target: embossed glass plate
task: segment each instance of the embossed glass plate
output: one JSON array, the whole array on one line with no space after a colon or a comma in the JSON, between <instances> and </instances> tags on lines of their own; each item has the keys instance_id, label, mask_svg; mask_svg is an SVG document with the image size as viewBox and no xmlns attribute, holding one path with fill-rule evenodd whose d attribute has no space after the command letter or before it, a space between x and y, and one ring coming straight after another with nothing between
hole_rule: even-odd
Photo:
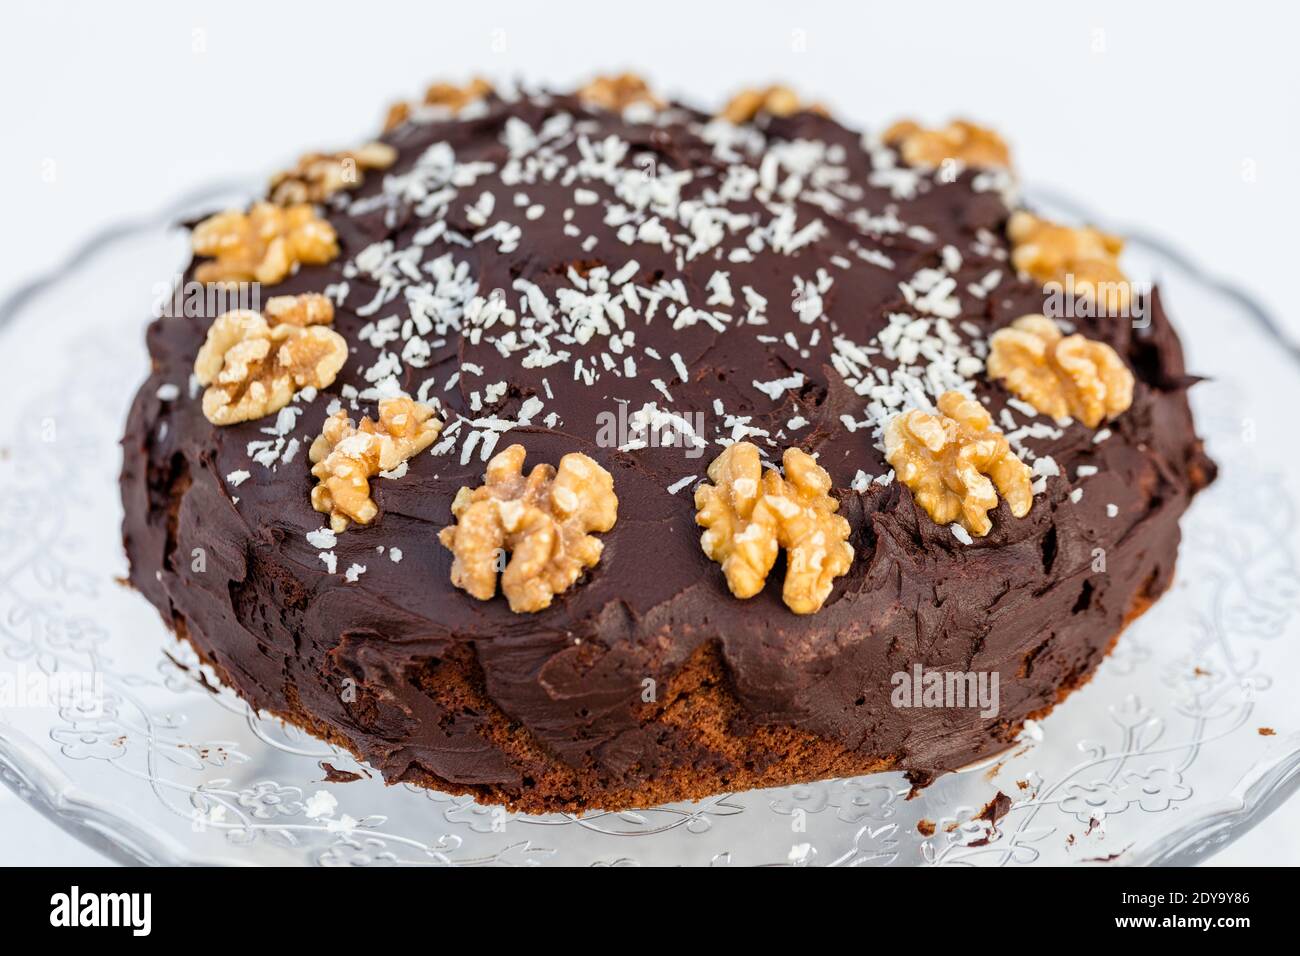
<instances>
[{"instance_id":1,"label":"embossed glass plate","mask_svg":"<svg viewBox=\"0 0 1300 956\"><path fill-rule=\"evenodd\" d=\"M1207 279L1186 259L1158 243L1135 236L1125 260L1137 277L1157 279L1183 337L1190 369L1211 379L1192 390L1198 423L1223 473L1186 517L1175 587L1129 630L1093 680L1001 757L941 779L913 800L900 773L722 796L632 812L526 816L407 786L390 788L345 753L254 712L205 673L187 647L176 643L146 601L115 581L126 572L119 538L118 440L130 398L146 370L143 330L152 299L186 260L185 235L169 225L191 213L242 200L240 188L213 188L147 220L96 237L52 279L31 284L0 307L0 349L6 372L0 426L0 778L42 813L116 860L154 863L408 865L574 864L1021 865L1100 861L1127 864L1193 862L1256 824L1300 785L1300 584L1296 574L1297 461L1285 404L1300 393L1300 361L1249 297ZM1036 193L1037 206L1067 217L1091 219L1065 201ZM984 809L1001 792L1012 804L994 823Z\"/></svg>"}]
</instances>

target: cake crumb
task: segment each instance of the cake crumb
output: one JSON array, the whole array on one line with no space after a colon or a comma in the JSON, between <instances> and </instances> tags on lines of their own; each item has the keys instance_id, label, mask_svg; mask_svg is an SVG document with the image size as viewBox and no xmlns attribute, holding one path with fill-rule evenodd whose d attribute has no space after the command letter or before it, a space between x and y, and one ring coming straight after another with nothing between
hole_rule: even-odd
<instances>
[{"instance_id":1,"label":"cake crumb","mask_svg":"<svg viewBox=\"0 0 1300 956\"><path fill-rule=\"evenodd\" d=\"M341 783L354 782L362 779L362 774L354 771L341 770L330 763L325 761L319 761L318 765L325 774L325 782L332 783Z\"/></svg>"}]
</instances>

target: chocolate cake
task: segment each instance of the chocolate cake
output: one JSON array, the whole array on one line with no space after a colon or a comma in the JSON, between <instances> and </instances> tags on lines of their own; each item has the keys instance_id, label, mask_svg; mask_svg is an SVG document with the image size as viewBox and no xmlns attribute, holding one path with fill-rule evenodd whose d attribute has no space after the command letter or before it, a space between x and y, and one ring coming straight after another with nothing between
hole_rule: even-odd
<instances>
[{"instance_id":1,"label":"chocolate cake","mask_svg":"<svg viewBox=\"0 0 1300 956\"><path fill-rule=\"evenodd\" d=\"M421 102L394 106L380 140L347 152L310 155L272 181L265 200L191 224L195 255L184 286L250 294L255 301L172 309L148 327L152 371L129 412L121 482L131 582L231 688L253 705L347 749L386 777L536 812L641 806L728 791L888 770L905 770L916 785L998 751L1090 677L1123 628L1169 586L1179 541L1178 517L1215 472L1193 430L1182 350L1158 297L1120 271L1121 240L1085 226L1050 223L1020 207L1007 146L995 133L964 121L933 129L909 122L864 135L779 87L741 93L717 115L663 100L628 76L598 80L573 93L436 85ZM997 707L899 705L899 674L997 675Z\"/></svg>"}]
</instances>

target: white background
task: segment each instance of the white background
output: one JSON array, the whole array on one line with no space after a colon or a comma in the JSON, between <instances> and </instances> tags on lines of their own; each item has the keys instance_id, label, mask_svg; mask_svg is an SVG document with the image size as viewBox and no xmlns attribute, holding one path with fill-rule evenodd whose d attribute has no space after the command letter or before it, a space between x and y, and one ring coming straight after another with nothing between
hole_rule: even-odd
<instances>
[{"instance_id":1,"label":"white background","mask_svg":"<svg viewBox=\"0 0 1300 956\"><path fill-rule=\"evenodd\" d=\"M1300 65L1294 46L1300 18L1289 4L1275 2L1050 4L1041 2L799 3L516 3L242 2L62 3L6 3L0 47L0 294L59 261L75 243L106 223L153 211L181 193L216 179L267 174L308 147L342 147L374 134L390 101L414 97L433 79L525 77L565 88L595 73L632 67L662 91L714 106L740 86L784 80L855 125L878 126L905 113L932 122L962 114L1006 133L1026 181L1059 189L1124 224L1173 239L1206 268L1247 287L1294 332L1300 332L1294 301L1300 215ZM0 789L0 862L90 862L96 858ZM1300 801L1293 801L1216 861L1300 864Z\"/></svg>"}]
</instances>

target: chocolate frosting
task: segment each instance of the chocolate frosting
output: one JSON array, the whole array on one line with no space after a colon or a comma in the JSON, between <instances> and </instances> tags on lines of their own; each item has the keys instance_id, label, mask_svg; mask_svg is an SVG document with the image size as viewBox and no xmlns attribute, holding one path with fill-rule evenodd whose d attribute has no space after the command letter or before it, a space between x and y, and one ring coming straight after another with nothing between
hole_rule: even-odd
<instances>
[{"instance_id":1,"label":"chocolate frosting","mask_svg":"<svg viewBox=\"0 0 1300 956\"><path fill-rule=\"evenodd\" d=\"M981 370L969 379L993 415L1040 427L1022 446L1059 467L1021 520L999 505L989 534L966 545L930 519L900 483L863 480L890 474L879 445L866 403L836 367L836 338L873 344L895 313L923 316L901 285L923 269L942 269L956 281L953 332L977 355L992 331L1043 307L1043 290L1009 268L1003 227L1010 210L988 173L963 168L954 179L905 169L890 180L888 151L821 114L762 119L725 151L705 116L684 106L638 115L588 109L574 97L531 94L440 119L407 122L383 137L400 151L395 166L325 206L343 251L330 265L303 268L266 295L330 290L339 305L334 323L353 351L337 382L308 403L285 436L266 435L275 418L218 428L205 420L189 377L212 315L161 317L147 331L154 370L135 399L124 439L124 536L134 584L252 704L284 714L350 746L392 780L418 779L508 800L533 783L485 713L453 708L421 679L438 660L467 660L496 715L557 763L633 786L680 760L641 709L647 679L665 687L703 645L717 649L727 689L740 704L734 728L789 727L927 778L1007 745L1026 716L1042 713L1093 670L1132 609L1168 585L1179 540L1177 518L1214 471L1192 430L1181 349L1157 296L1145 328L1120 318L1074 318L1078 332L1113 345L1137 376L1133 403L1099 442L1097 430L1025 415ZM346 397L372 388L381 351L401 355L402 340L376 346L371 324L387 316L410 317L402 296L371 312L382 284L354 265L362 250L387 241L423 266L449 253L485 295L497 288L521 310L520 280L535 284L552 302L604 265L612 274L635 259L634 283L678 282L692 308L731 315L723 324L677 322L662 301L654 318L624 310L635 341L606 363L611 335L550 344L569 358L534 368L481 334L426 335L428 361L396 363L396 384L440 402L444 419L468 421L398 478L372 481L379 518L338 535L332 574L306 536L327 522L308 503L313 483L305 451L336 398L356 417L376 403ZM451 554L437 542L458 487L482 482L481 444L464 450L475 419L518 420L536 401L543 407L499 440L526 446L528 466L580 450L613 473L620 513L598 565L540 614L512 614L502 596L481 603L450 584ZM781 603L782 562L757 597L738 601L700 546L690 484L732 437L750 437L773 462L789 444L815 454L830 474L857 554L820 613L797 617ZM597 175L565 175L584 160L596 168L625 143L624 165L647 169L647 184L689 170L672 205L710 203L739 167L763 178L763 149L791 143L831 158L807 173L798 196L732 197L727 213L769 223L782 202L794 211L793 232L819 221L812 240L783 253L779 229L746 258L747 225L696 255L642 227L655 208L630 221L640 234L629 244L609 209L629 199ZM1000 672L1001 713L989 719L970 709L899 709L890 705L891 675L919 663L928 669ZM599 440L601 417L622 405L702 414L709 447L697 456L678 446L620 450ZM412 241L437 218L394 187L443 143L466 174L443 218L448 233L420 247ZM525 129L534 134L567 127L548 146L563 159L551 173L511 160ZM298 439L298 452L268 467L250 459L249 442ZM794 277L813 283L821 270L832 280L805 323ZM745 286L766 300L765 325L747 324ZM473 238L498 221L519 229L516 242ZM714 304L717 271L726 273L733 303ZM800 383L768 393L755 386L799 375ZM691 234L659 211L671 235ZM162 384L179 386L179 398L159 398Z\"/></svg>"}]
</instances>

